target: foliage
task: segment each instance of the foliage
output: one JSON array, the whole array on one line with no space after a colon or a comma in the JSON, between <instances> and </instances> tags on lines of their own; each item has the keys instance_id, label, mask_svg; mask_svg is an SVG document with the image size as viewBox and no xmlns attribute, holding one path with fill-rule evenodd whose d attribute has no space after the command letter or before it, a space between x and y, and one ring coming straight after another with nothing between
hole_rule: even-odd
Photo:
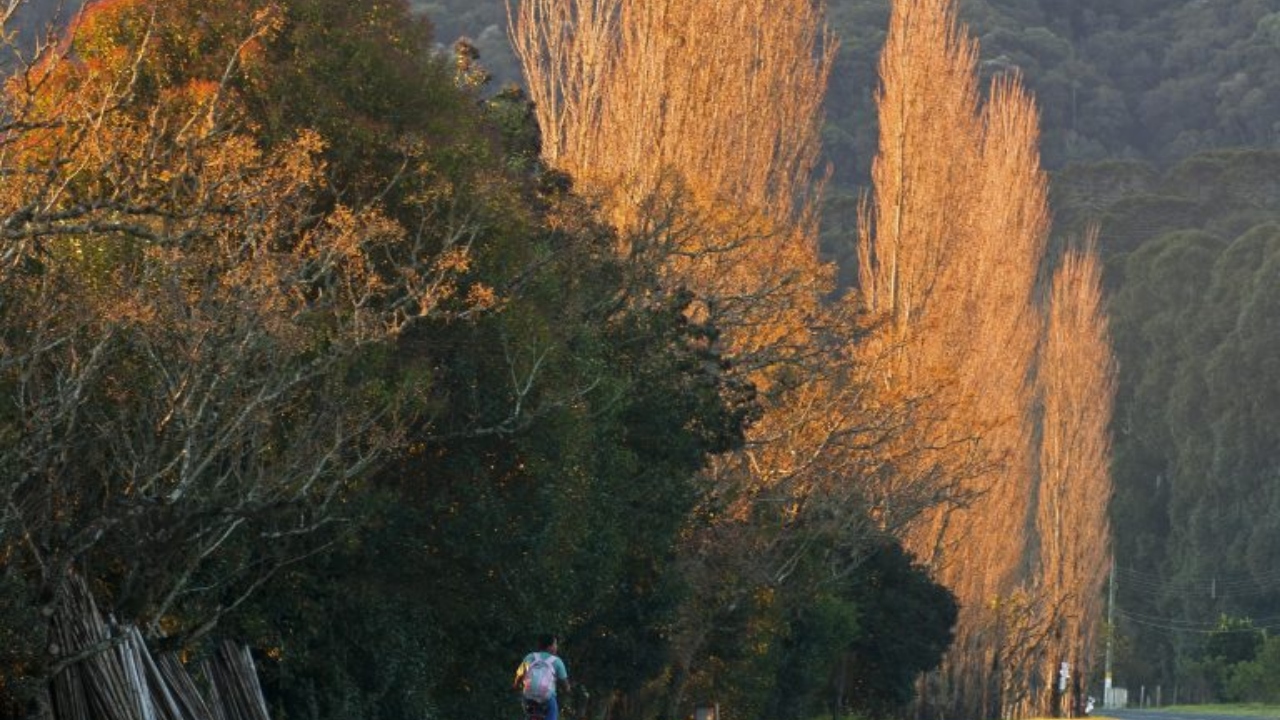
<instances>
[{"instance_id":1,"label":"foliage","mask_svg":"<svg viewBox=\"0 0 1280 720\"><path fill-rule=\"evenodd\" d=\"M1159 181L1166 196L1190 202L1212 197L1179 223L1187 230L1158 232L1129 254L1114 257L1112 282L1121 286L1113 307L1121 372L1117 434L1117 493L1112 510L1129 528L1120 535L1116 554L1163 581L1146 580L1142 587L1120 580L1120 605L1149 618L1169 618L1161 625L1205 627L1220 613L1250 617L1271 617L1275 606L1269 601L1272 525L1265 510L1273 504L1268 466L1258 453L1274 445L1267 414L1274 405L1267 366L1250 359L1266 352L1268 332L1256 325L1254 310L1268 306L1273 284L1263 280L1275 261L1275 198L1261 168L1276 166L1274 152L1238 151L1199 155L1170 170ZM1184 656L1184 668L1202 644L1193 637L1139 624L1124 629L1146 648L1169 647L1168 654ZM1125 226L1165 223L1166 218L1154 218L1139 204L1116 204L1110 212L1127 216ZM1154 670L1134 666L1150 684L1173 681L1173 667ZM1215 681L1200 683L1206 700L1223 690L1226 675L1218 673ZM1220 497L1250 497L1250 509L1213 501ZM1215 578L1229 593L1196 592Z\"/></svg>"},{"instance_id":2,"label":"foliage","mask_svg":"<svg viewBox=\"0 0 1280 720\"><path fill-rule=\"evenodd\" d=\"M1233 693L1249 691L1248 680L1257 667L1257 658L1266 641L1265 634L1253 627L1253 622L1247 619L1223 616L1219 620L1215 629L1208 634L1203 648L1180 668L1180 681L1185 682L1191 697L1202 701L1220 699L1234 700L1243 699Z\"/></svg>"},{"instance_id":3,"label":"foliage","mask_svg":"<svg viewBox=\"0 0 1280 720\"><path fill-rule=\"evenodd\" d=\"M1208 636L1204 652L1206 657L1219 659L1230 665L1253 661L1266 640L1261 631L1255 629L1251 620L1239 618L1223 617L1219 620L1218 628Z\"/></svg>"},{"instance_id":4,"label":"foliage","mask_svg":"<svg viewBox=\"0 0 1280 720\"><path fill-rule=\"evenodd\" d=\"M535 101L548 162L573 175L619 229L618 255L648 263L663 292L689 291L691 317L704 318L718 326L730 377L757 389L760 410L740 451L716 456L699 479L705 492L696 524L684 536L679 563L692 593L680 608L659 713L686 714L690 704L714 695L744 713L761 712L768 698L796 587L819 586L832 580L795 570L812 546L827 542L853 547L877 534L867 513L874 493L851 481L874 462L866 448L880 447L892 421L862 422L866 414L883 412L863 391L870 382L845 342L858 320L844 316L849 306L821 304L830 287L830 268L818 258L816 214L822 185L815 181L822 99L836 49L814 4L807 2L740 2L540 0L522 3L514 15L513 38ZM916 506L904 491L888 502L908 516ZM830 569L837 580L857 570L851 566Z\"/></svg>"},{"instance_id":5,"label":"foliage","mask_svg":"<svg viewBox=\"0 0 1280 720\"><path fill-rule=\"evenodd\" d=\"M166 43L160 21L136 1L95 4L75 30L75 58L47 55L7 86L10 113L3 206L8 234L4 266L5 422L4 479L8 550L40 595L56 593L67 570L92 566L120 610L143 623L151 635L199 635L296 552L290 541L326 524L347 481L395 443L397 432L383 421L397 413L417 413L415 391L390 379L346 373L357 364L376 365L380 350L404 326L443 309L454 267L430 268L407 256L398 271L383 264L403 247L404 231L375 207L331 204L321 213L324 139L304 128L268 148L241 130L245 107L219 76L243 51L279 30L276 8L268 7L246 19L242 44L210 53L219 75L178 74L168 55L186 50Z\"/></svg>"},{"instance_id":6,"label":"foliage","mask_svg":"<svg viewBox=\"0 0 1280 720\"><path fill-rule=\"evenodd\" d=\"M662 292L614 256L614 233L594 220L594 209L564 190L564 182L529 158L537 150L527 107L517 95L505 93L483 104L484 135L493 142L455 160L468 182L455 200L487 242L474 246L468 277L503 290L501 312L414 328L402 336L395 363L431 365L432 413L407 429L407 454L371 479L358 501L366 514L339 552L294 570L288 582L314 601L298 608L276 596L265 596L243 625L282 653L269 672L278 712L294 717L498 714L510 708L509 672L540 630L559 631L576 680L602 700L634 693L666 663L673 611L684 590L672 561L676 542L699 495L691 480L708 455L737 445L752 404L749 389L725 378L713 327L689 319L686 295ZM319 619L329 611L347 619L337 637ZM332 576L362 590L354 594L323 582Z\"/></svg>"},{"instance_id":7,"label":"foliage","mask_svg":"<svg viewBox=\"0 0 1280 720\"><path fill-rule=\"evenodd\" d=\"M1167 166L1200 151L1237 146L1274 147L1278 111L1271 89L1277 81L1277 8L1266 0L1214 0L1194 5L1157 0L1112 7L1104 3L1040 0L1031 4L978 0L962 4L962 17L982 44L984 80L999 72L1018 70L1043 109L1045 166L1056 170L1077 163L1133 157ZM876 82L875 63L883 44L889 4L886 0L834 0L828 3L831 27L842 40L828 108L828 143L824 153L834 163L836 187L848 193L868 184L877 121L871 96ZM445 46L466 35L478 47L501 87L523 78L507 38L504 0L413 0L413 10L432 19Z\"/></svg>"},{"instance_id":8,"label":"foliage","mask_svg":"<svg viewBox=\"0 0 1280 720\"><path fill-rule=\"evenodd\" d=\"M1017 74L996 73L985 96L979 90L979 44L958 25L956 2L893 3L876 101L882 138L871 170L875 188L861 209L858 243L858 299L877 320L875 333L858 347L867 365L880 365L880 399L911 407L907 430L895 445L895 481L930 479L936 501L908 526L904 542L960 601L955 644L943 665L939 691L927 693L928 711L966 716L1043 714L1052 710L1053 693L1034 693L1057 659L1088 663L1101 613L1100 592L1107 533L1104 507L1110 491L1108 430L1114 382L1097 255L1092 250L1050 254L1047 179L1039 163L1037 110ZM1057 268L1046 292L1040 275L1048 268Z\"/></svg>"},{"instance_id":9,"label":"foliage","mask_svg":"<svg viewBox=\"0 0 1280 720\"><path fill-rule=\"evenodd\" d=\"M452 434L449 427L424 428L423 448L377 482L388 498L367 544L354 549L345 576L372 593L358 604L376 618L382 607L407 608L422 621L399 624L391 637L407 637L411 647L429 647L434 681L415 690L432 698L443 713L500 712L510 700L504 692L515 663L541 628L560 632L575 680L602 698L638 690L635 684L656 673L667 653L663 632L682 589L669 564L676 535L695 497L691 477L708 451L734 439L733 416L722 413L714 375L677 365L688 362L705 367L694 348L682 348L699 330L682 326L678 313L663 312L643 318L643 329L629 321L608 338L565 338L545 361L591 377L599 392L573 398L573 406L548 408L536 423L508 435L440 440L431 436ZM500 356L497 365L453 373L444 381L463 389L491 388L491 397L459 397L456 416L484 407L506 408ZM313 643L317 668L332 667L329 634L298 632L293 642ZM516 329L501 322L465 333L469 355L486 335ZM396 717L392 699L414 697L396 686L383 692L385 717ZM377 639L351 630L345 654ZM576 272L556 263L561 272L547 275L562 279ZM577 335L592 326L564 324ZM379 670L393 678L394 666ZM609 352L608 362L595 353Z\"/></svg>"},{"instance_id":10,"label":"foliage","mask_svg":"<svg viewBox=\"0 0 1280 720\"><path fill-rule=\"evenodd\" d=\"M1221 448L1207 437L1232 433L1223 421L1211 432L1206 418L1191 417L1181 433L1170 435L1168 419L1176 376L1180 376L1177 404L1190 409L1210 398L1207 390L1192 391L1193 379L1209 367L1183 358L1204 351L1214 340L1198 332L1199 349L1188 346L1187 329L1199 326L1195 297L1204 291L1221 247L1275 218L1274 170L1267 149L1274 148L1277 113L1267 89L1275 80L1276 5L1265 1L1212 0L1192 4L1162 0L1127 2L1044 0L1035 3L976 0L962 4L961 17L981 43L980 71L984 79L1016 68L1037 98L1043 124L1041 151L1046 167L1055 170L1053 194L1057 246L1064 246L1098 220L1108 290L1117 294L1112 328L1121 355L1115 465L1117 558L1171 579L1200 550L1169 548L1186 516L1169 513L1180 457L1192 458L1198 468L1215 451L1225 460L1262 441L1256 438ZM834 0L828 4L828 22L842 41L834 62L824 132L824 158L834 163L823 247L842 257L842 277L857 275L857 261L847 249L860 190L868 185L879 119L873 103L876 58L884 44L890 3L880 0ZM1152 617L1176 617L1179 591L1169 590L1164 598L1136 591L1121 600ZM1237 539L1231 552L1262 568L1268 545L1261 531L1254 540ZM1214 371L1220 382L1232 377L1224 371L1251 372L1261 367L1225 350ZM480 2L461 8L436 3L436 15L497 14ZM1170 663L1161 678L1147 676L1147 662L1135 659L1129 667L1149 685L1173 683ZM1126 630L1153 643L1172 644L1168 633L1133 626ZM1181 501L1188 512L1211 491L1193 482ZM1227 422L1253 436L1263 424L1237 419ZM1234 387L1266 387L1265 383L1235 379Z\"/></svg>"},{"instance_id":11,"label":"foliage","mask_svg":"<svg viewBox=\"0 0 1280 720\"><path fill-rule=\"evenodd\" d=\"M859 717L892 717L904 710L915 697L915 682L920 676L938 668L950 647L959 608L953 593L929 579L929 574L898 546L891 545L880 549L871 557L864 572L851 589L852 600L858 610L858 623L864 630L850 643L833 681L843 691L831 693L832 697L844 699L835 706L850 708Z\"/></svg>"},{"instance_id":12,"label":"foliage","mask_svg":"<svg viewBox=\"0 0 1280 720\"><path fill-rule=\"evenodd\" d=\"M950 644L959 609L952 593L942 586L895 541L865 552L856 572L826 586L815 596L797 582L794 590L758 593L715 628L704 661L719 670L700 674L687 690L699 702L715 702L760 716L793 719L809 718L820 712L861 717L889 717L904 710L914 696L918 675L937 668ZM807 571L820 572L826 560L815 554ZM804 597L786 597L793 592L804 592Z\"/></svg>"},{"instance_id":13,"label":"foliage","mask_svg":"<svg viewBox=\"0 0 1280 720\"><path fill-rule=\"evenodd\" d=\"M733 446L744 417L753 416L745 362L728 365L710 349L736 337L729 326L688 322L677 287L658 287L608 250L629 240L588 219L602 216L587 202L562 194L571 180L539 163L540 134L520 93L458 88L462 76L443 46L468 34L502 82L521 76L507 42L502 1L100 2L77 32L73 54L46 53L6 89L0 467L5 489L0 678L7 700L31 695L42 640L26 632L45 601L32 578L75 557L121 614L153 620L154 634L174 644L208 631L210 620L261 639L280 710L294 717L509 711L500 695L534 628L566 633L571 664L619 714L652 717L663 705L675 623L699 628L708 616L681 612L705 604L732 609L706 623L718 665L693 686L726 688L737 674L745 707L766 707L782 667L819 668L865 609L818 579L821 573L788 576L814 593L760 593L759 568L777 563L719 564L727 558L787 558L847 522L851 535L867 532L875 505L845 486L877 475L876 455L826 454L821 472L798 473L821 506L848 512L793 523L754 494L741 515L689 477L708 449ZM1269 0L965 0L961 17L981 44L976 76L984 82L1016 70L1037 98L1044 165L1053 169L1056 256L1098 220L1119 363L1113 505L1117 559L1164 579L1153 588L1120 584L1121 607L1177 625L1218 616L1273 617L1277 7ZM826 21L842 41L830 61L821 157L832 162L822 251L842 257L842 287L853 287L860 269L852 240L882 118L873 107L876 57L884 45L891 4L884 0L831 0ZM1122 621L1118 679L1171 686L1176 662L1147 662L1176 655L1185 671L1202 644L1195 636ZM754 400L815 408L811 417L832 418L845 401L817 402L829 387L858 397L864 378L855 371L803 385L838 356L828 335ZM673 207L698 207L683 233L649 234L651 240L704 237L727 226L752 234L696 176L670 185L668 205L648 204L646 229L670 229ZM180 502L165 500L180 481L168 468L205 442L206 471ZM26 3L7 27L30 54L50 3ZM673 54L695 78L736 43L701 43ZM1256 688L1258 661L1224 664L1217 688ZM516 563L541 527L562 562ZM287 388L240 427L229 421L255 392ZM902 421L860 405L841 418L883 427ZM1212 574L1237 591L1217 598L1191 588ZM290 492L318 469L332 495ZM695 541L688 530L717 520L734 530ZM796 416L756 422L757 437L781 433ZM363 324L375 315L402 329L388 337ZM335 289L364 288L368 301L339 302ZM42 540L26 548L15 540L21 522ZM690 574L749 591L692 586ZM206 416L177 401L204 392ZM45 183L20 167L63 168ZM866 326L845 325L841 339L865 340ZM241 503L250 487L282 492ZM843 566L836 589L860 572Z\"/></svg>"},{"instance_id":14,"label":"foliage","mask_svg":"<svg viewBox=\"0 0 1280 720\"><path fill-rule=\"evenodd\" d=\"M486 138L474 99L459 90L424 38L384 43L392 29L411 39L410 26L394 18L344 37L384 53L416 56L412 66L373 63L395 86L367 83L372 99L347 86L336 100L281 107L260 102L299 70L288 50L332 12L386 13L387 3L155 3L121 0L91 5L72 30L63 55L50 48L5 85L4 179L0 191L6 243L0 265L0 383L7 399L0 409L0 482L6 506L0 526L6 597L17 601L4 632L20 628L39 650L9 644L4 660L5 707L42 700L43 684L64 660L29 618L52 605L69 571L87 576L101 603L122 620L140 624L154 643L174 649L198 648L201 639L263 591L274 575L324 548L338 525L357 522L361 480L404 448L408 430L435 407L430 359L399 352L415 326L461 320L494 309L495 290L477 279L474 264L497 254L476 241L486 218L508 210L497 202L515 192L496 170L477 183ZM332 109L328 129L360 126L361 113L381 113L400 104L417 117L330 139L315 129ZM509 284L526 266L490 276Z\"/></svg>"},{"instance_id":15,"label":"foliage","mask_svg":"<svg viewBox=\"0 0 1280 720\"><path fill-rule=\"evenodd\" d=\"M1273 705L1280 702L1280 692L1273 680L1280 668L1280 638L1268 637L1257 650L1255 657L1250 660L1236 664L1231 670L1226 690L1226 697L1235 702L1268 703Z\"/></svg>"}]
</instances>

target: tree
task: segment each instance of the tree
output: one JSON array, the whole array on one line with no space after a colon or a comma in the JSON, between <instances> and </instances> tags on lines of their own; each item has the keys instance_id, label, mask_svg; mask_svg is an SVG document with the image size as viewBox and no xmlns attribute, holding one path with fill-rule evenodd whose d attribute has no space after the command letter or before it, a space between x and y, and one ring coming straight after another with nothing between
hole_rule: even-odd
<instances>
[{"instance_id":1,"label":"tree","mask_svg":"<svg viewBox=\"0 0 1280 720\"><path fill-rule=\"evenodd\" d=\"M692 294L691 318L707 318L723 331L719 341L734 377L755 387L762 407L741 451L717 457L704 475L707 503L701 516L713 520L690 534L683 554L694 595L684 606L676 641L668 714L680 711L686 684L714 683L715 664L701 677L691 677L724 623L736 627L746 606L774 612L751 598L774 595L777 587L794 582L818 538L855 547L884 530L871 521L869 510L879 500L860 481L874 474L877 461L866 450L897 430L894 421L865 400L867 379L848 348L849 322L835 320L850 307L821 304L831 285L831 268L818 259L816 213L821 184L815 181L821 105L835 47L822 25L820 7L808 1L731 3L536 0L511 9L514 42L538 110L547 161L572 175L588 196L598 197L608 217L619 229L618 253L649 264L665 293L687 288ZM903 508L916 502L901 492ZM839 577L848 572L851 566L832 569Z\"/></svg>"},{"instance_id":2,"label":"tree","mask_svg":"<svg viewBox=\"0 0 1280 720\"><path fill-rule=\"evenodd\" d=\"M1214 499L1194 501L1192 492L1225 492L1234 497L1250 497L1253 507L1268 507L1275 501L1269 489L1269 458L1277 441L1268 429L1269 386L1267 364L1250 358L1269 356L1267 333L1259 331L1258 321L1274 304L1269 275L1275 268L1277 226L1265 224L1246 233L1226 246L1215 260L1208 289L1188 313L1194 323L1189 325L1174 384L1167 389L1167 415L1174 440L1174 477L1178 482L1171 495L1171 521L1188 528L1188 538L1173 537L1169 547L1173 565L1187 575L1207 577L1227 573L1244 576L1245 587L1266 586L1267 574L1256 561L1266 562L1265 544L1271 533L1266 522L1257 522L1252 511L1236 503ZM1180 615L1193 618L1224 613L1263 617L1270 605L1243 588L1227 597L1182 598L1175 601ZM1244 391L1237 380L1242 375L1259 380L1258 390Z\"/></svg>"},{"instance_id":3,"label":"tree","mask_svg":"<svg viewBox=\"0 0 1280 720\"><path fill-rule=\"evenodd\" d=\"M411 433L415 450L375 480L376 520L339 559L324 560L298 574L303 587L318 587L325 607L336 606L356 618L382 618L391 607L411 618L406 624L357 622L343 638L298 618L299 610L278 602L263 610L275 619L267 627L288 627L277 642L294 654L277 668L284 707L298 713L314 702L326 716L338 716L350 697L366 703L368 716L396 717L401 708L430 704L440 714L501 713L511 700L502 693L515 662L542 628L560 633L577 685L589 687L595 701L624 714L645 701L645 687L667 661L674 611L685 589L672 557L698 493L693 477L708 455L740 440L742 406L725 406L733 394L707 341L710 328L686 321L679 305L638 308L617 301L621 268L606 233L573 232L562 226L524 237L555 249L521 294L510 299L503 313L414 339L430 346L444 369L437 382L447 389L447 412ZM408 662L370 668L353 661L336 680L333 657L363 658L370 647L384 647ZM537 383L512 383L512 357L541 364ZM356 596L320 581L336 573L364 590ZM590 216L570 197L563 197L565 218ZM413 675L427 658L413 648L429 648L430 683ZM298 682L298 662L312 682ZM508 415L520 403L530 415ZM387 644L375 632L392 631Z\"/></svg>"},{"instance_id":4,"label":"tree","mask_svg":"<svg viewBox=\"0 0 1280 720\"><path fill-rule=\"evenodd\" d=\"M1110 544L1099 540L1110 537L1107 510L1112 495L1110 425L1113 413L1116 375L1103 299L1101 265L1096 251L1096 235L1091 235L1082 249L1069 251L1054 274L1049 302L1047 327L1037 377L1043 406L1036 525L1038 566L1031 581L1043 605L1043 639L1027 644L1041 655L1041 677L1052 678L1061 662L1067 661L1075 674L1088 676L1098 630L1102 621L1102 587L1108 566ZM1067 704L1064 697L1031 700L1028 713L1042 712L1046 707L1063 712L1079 705L1080 697Z\"/></svg>"},{"instance_id":5,"label":"tree","mask_svg":"<svg viewBox=\"0 0 1280 720\"><path fill-rule=\"evenodd\" d=\"M1278 695L1274 685L1267 681L1280 666L1280 641L1273 637L1268 637L1263 640L1252 660L1237 665L1232 669L1228 682L1228 691L1232 700L1239 702L1255 702L1266 703L1275 702Z\"/></svg>"},{"instance_id":6,"label":"tree","mask_svg":"<svg viewBox=\"0 0 1280 720\"><path fill-rule=\"evenodd\" d=\"M843 689L832 696L873 717L890 716L905 710L915 698L917 679L938 667L951 645L954 627L959 611L955 598L948 590L932 581L926 568L916 564L898 545L889 545L877 551L869 560L853 589L860 624L867 630L845 648L845 656L833 678L836 687Z\"/></svg>"},{"instance_id":7,"label":"tree","mask_svg":"<svg viewBox=\"0 0 1280 720\"><path fill-rule=\"evenodd\" d=\"M1026 383L1039 330L1032 291L1046 236L1045 181L1035 162L1035 111L1014 80L1000 80L981 115L975 86L977 46L957 29L953 2L895 3L881 63L881 88L877 101L881 131L880 149L873 166L874 187L860 231L860 288L867 310L885 318L883 335L876 341L890 359L885 370L885 388L918 408L913 417L912 452L903 451L898 474L932 476L950 503L932 512L910 533L908 546L958 598L962 609L949 668L960 676L953 682L969 704L958 712L978 715L991 708L981 689L998 647L990 643L988 603L1013 591L1026 531L1021 518L1002 509L1028 503L1030 389Z\"/></svg>"},{"instance_id":8,"label":"tree","mask_svg":"<svg viewBox=\"0 0 1280 720\"><path fill-rule=\"evenodd\" d=\"M66 40L14 74L5 86L0 217L5 241L0 263L0 380L6 400L0 411L0 480L4 501L0 538L9 597L53 609L71 572L84 576L121 621L139 624L151 640L175 648L194 644L286 567L322 547L326 529L341 521L355 483L401 448L406 425L425 412L429 378L422 365L398 363L392 350L418 324L479 313L495 304L495 293L469 276L474 222L464 214L446 215L449 179L421 171L431 157L453 155L458 148L401 135L411 182L391 173L353 178L334 194L327 138L298 122L265 139L249 90L272 69L265 59L298 17L274 2L207 7L228 15L169 14L174 5L122 0L88 7ZM40 640L27 657L9 658L5 673L38 681L56 673L79 652ZM389 211L381 201L390 188L416 190ZM403 224L410 205L432 224Z\"/></svg>"},{"instance_id":9,"label":"tree","mask_svg":"<svg viewBox=\"0 0 1280 720\"><path fill-rule=\"evenodd\" d=\"M1056 374L1065 358L1056 342L1044 338L1038 280L1046 255L1049 225L1047 180L1039 165L1037 110L1016 76L996 77L984 103L976 88L978 47L957 24L955 2L896 2L881 62L880 149L873 166L874 189L865 206L859 237L860 300L883 328L863 347L870 357L883 357L883 400L912 406L911 430L903 439L894 472L909 477L932 477L944 501L911 527L906 544L957 597L961 608L954 646L943 667L944 684L952 691L928 698L955 713L967 716L1035 712L1018 692L1037 671L1031 669L1040 654L1076 653L1073 643L1089 644L1075 626L1058 628L1072 637L1048 635L1043 622L1091 617L1097 558L1105 546L1105 534L1088 536L1085 549L1059 543L1066 529L1034 520L1066 509L1058 432L1073 433L1083 421ZM1101 415L1086 422L1090 486L1103 488L1103 495L1080 507L1082 526L1103 523L1107 457L1103 433L1109 422L1106 402ZM1041 596L1045 580L1026 573L1028 565L1054 572L1071 566L1086 587L1077 598ZM1079 313L1097 325L1097 290L1091 289L1050 311L1053 324ZM1084 392L1091 401L1110 397L1104 365ZM1088 343L1084 364L1101 363L1107 354L1104 333ZM1046 392L1039 401L1033 379L1039 372ZM1059 355L1039 357L1041 343Z\"/></svg>"}]
</instances>

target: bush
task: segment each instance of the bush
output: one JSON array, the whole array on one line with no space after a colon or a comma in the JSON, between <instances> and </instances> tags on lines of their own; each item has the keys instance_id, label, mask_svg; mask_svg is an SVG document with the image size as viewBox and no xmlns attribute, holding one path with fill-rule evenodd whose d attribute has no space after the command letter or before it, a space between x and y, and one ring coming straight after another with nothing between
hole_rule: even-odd
<instances>
[{"instance_id":1,"label":"bush","mask_svg":"<svg viewBox=\"0 0 1280 720\"><path fill-rule=\"evenodd\" d=\"M1239 663L1232 667L1227 675L1226 694L1230 701L1244 702L1280 703L1280 685L1274 680L1280 676L1280 637L1271 637L1266 639L1253 660Z\"/></svg>"}]
</instances>

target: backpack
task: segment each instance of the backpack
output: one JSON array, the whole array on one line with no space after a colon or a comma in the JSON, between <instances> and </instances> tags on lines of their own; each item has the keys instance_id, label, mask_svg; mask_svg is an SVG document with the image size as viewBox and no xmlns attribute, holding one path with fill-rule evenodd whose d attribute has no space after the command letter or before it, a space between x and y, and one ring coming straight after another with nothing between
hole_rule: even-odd
<instances>
[{"instance_id":1,"label":"backpack","mask_svg":"<svg viewBox=\"0 0 1280 720\"><path fill-rule=\"evenodd\" d=\"M534 659L527 667L523 679L523 694L525 698L545 703L554 694L556 679L554 663L554 656L549 654L542 654Z\"/></svg>"}]
</instances>

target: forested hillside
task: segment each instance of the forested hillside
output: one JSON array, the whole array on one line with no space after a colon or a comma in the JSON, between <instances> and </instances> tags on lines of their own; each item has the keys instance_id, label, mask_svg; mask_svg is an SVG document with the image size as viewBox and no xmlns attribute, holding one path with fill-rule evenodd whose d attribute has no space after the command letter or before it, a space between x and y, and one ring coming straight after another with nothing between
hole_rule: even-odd
<instances>
[{"instance_id":1,"label":"forested hillside","mask_svg":"<svg viewBox=\"0 0 1280 720\"><path fill-rule=\"evenodd\" d=\"M1015 68L1023 74L1042 111L1044 164L1054 170L1074 162L1133 157L1166 166L1202 149L1239 146L1273 147L1277 141L1276 117L1280 117L1280 77L1276 61L1280 48L1280 6L1273 0L1142 0L1119 3L1102 0L967 0L960 5L961 16L982 45L981 70L986 77ZM870 99L876 80L875 66L887 30L888 0L832 0L827 3L830 25L842 42L828 98L826 151L839 177L857 185L866 178L874 142L875 113ZM465 34L491 55L494 71L503 81L520 77L501 41L505 39L506 19L502 0L412 0L417 9L437 19L443 42Z\"/></svg>"}]
</instances>

